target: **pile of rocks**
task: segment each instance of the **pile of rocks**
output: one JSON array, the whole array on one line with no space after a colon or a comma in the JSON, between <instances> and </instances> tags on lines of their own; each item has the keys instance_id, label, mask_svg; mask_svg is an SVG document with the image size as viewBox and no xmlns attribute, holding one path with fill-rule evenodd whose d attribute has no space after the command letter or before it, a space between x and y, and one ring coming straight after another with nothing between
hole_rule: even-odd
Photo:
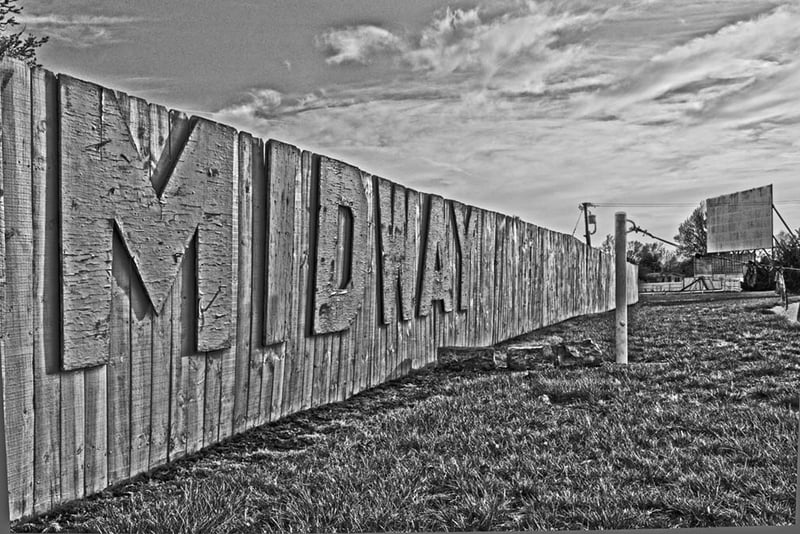
<instances>
[{"instance_id":1,"label":"pile of rocks","mask_svg":"<svg viewBox=\"0 0 800 534\"><path fill-rule=\"evenodd\" d=\"M585 339L578 342L566 342L560 336L549 336L543 339L502 347L483 347L469 348L447 347L439 349L438 365L452 369L466 369L481 370L506 369L517 371L539 368L545 363L559 367L592 367L602 365L603 353L599 346L592 339Z\"/></svg>"}]
</instances>

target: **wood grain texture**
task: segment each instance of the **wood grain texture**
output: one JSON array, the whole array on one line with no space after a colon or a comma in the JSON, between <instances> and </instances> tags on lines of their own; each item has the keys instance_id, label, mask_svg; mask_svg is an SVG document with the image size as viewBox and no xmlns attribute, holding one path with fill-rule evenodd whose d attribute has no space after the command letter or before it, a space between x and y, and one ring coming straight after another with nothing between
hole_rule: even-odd
<instances>
[{"instance_id":1,"label":"wood grain texture","mask_svg":"<svg viewBox=\"0 0 800 534\"><path fill-rule=\"evenodd\" d=\"M153 317L152 324L152 358L150 382L150 400L148 404L150 411L150 433L148 470L163 464L167 461L170 423L171 386L172 334L172 292L170 292L160 315Z\"/></svg>"},{"instance_id":2,"label":"wood grain texture","mask_svg":"<svg viewBox=\"0 0 800 534\"><path fill-rule=\"evenodd\" d=\"M229 300L232 338L230 346L222 350L220 356L220 385L217 442L232 435L234 398L237 393L234 388L235 384L237 344L238 321L242 308L251 308L251 304L237 300L239 286L240 282L238 268L240 262L239 257L240 247L239 202L240 198L239 191L241 173L239 169L241 162L239 156L239 135L234 140L232 213L231 226L233 234L231 253L228 259L232 275L230 291L233 298ZM249 325L250 317L248 313L246 319ZM244 283L250 285L251 281L247 279Z\"/></svg>"},{"instance_id":3,"label":"wood grain texture","mask_svg":"<svg viewBox=\"0 0 800 534\"><path fill-rule=\"evenodd\" d=\"M6 287L3 323L4 349L2 368L4 375L4 399L9 506L10 515L17 516L32 513L34 501L34 429L33 394L34 390L33 281L30 273L33 263L32 180L31 143L32 134L31 115L31 71L22 63L3 61L0 65L2 99L0 113L2 128L2 167L5 207L5 265Z\"/></svg>"},{"instance_id":4,"label":"wood grain texture","mask_svg":"<svg viewBox=\"0 0 800 534\"><path fill-rule=\"evenodd\" d=\"M292 298L295 292L293 288L292 277L294 262L294 248L295 226L294 222L296 178L300 172L300 150L294 146L272 140L267 143L268 181L267 219L268 229L268 241L266 265L266 311L264 317L265 345L286 341L289 337L292 325L296 318L292 314Z\"/></svg>"},{"instance_id":5,"label":"wood grain texture","mask_svg":"<svg viewBox=\"0 0 800 534\"><path fill-rule=\"evenodd\" d=\"M314 270L317 260L316 244L317 221L320 187L318 183L320 174L320 157L305 150L301 155L301 171L296 177L295 221L296 227L296 270L292 271L298 293L298 309L295 342L285 356L281 415L311 407L313 392L314 343L312 328L314 311L312 299L314 294L315 274Z\"/></svg>"},{"instance_id":6,"label":"wood grain texture","mask_svg":"<svg viewBox=\"0 0 800 534\"><path fill-rule=\"evenodd\" d=\"M130 263L125 256L124 247L115 232L112 250L113 250L112 288L112 307L109 321L111 326L110 357L107 367L107 396L108 400L107 419L107 428L108 480L110 484L126 479L130 476L131 410L131 307L130 303L131 283L131 272Z\"/></svg>"},{"instance_id":7,"label":"wood grain texture","mask_svg":"<svg viewBox=\"0 0 800 534\"><path fill-rule=\"evenodd\" d=\"M66 77L61 78L61 152L74 155L74 165L62 165L61 210L64 287L64 360L62 369L71 370L106 362L107 356L103 348L108 336L110 235L112 224L117 226L156 314L160 312L180 267L180 260L195 231L199 227L197 245L201 260L198 270L198 310L197 341L199 350L214 350L231 346L231 278L233 182L233 129L204 120L176 117L170 132L170 149L151 172L150 147L151 116L146 101ZM164 183L160 191L154 190L153 181ZM87 339L91 350L86 350Z\"/></svg>"},{"instance_id":8,"label":"wood grain texture","mask_svg":"<svg viewBox=\"0 0 800 534\"><path fill-rule=\"evenodd\" d=\"M237 434L247 428L248 399L250 395L250 368L252 315L253 261L252 251L253 241L253 181L254 177L253 166L258 164L254 159L254 152L260 151L260 145L255 143L253 137L246 133L240 133L238 140L238 241L238 281L236 301L237 307L236 349L235 354L233 411L232 412L232 433ZM256 389L261 388L259 383Z\"/></svg>"},{"instance_id":9,"label":"wood grain texture","mask_svg":"<svg viewBox=\"0 0 800 534\"><path fill-rule=\"evenodd\" d=\"M33 137L32 142L32 199L33 261L32 270L34 381L34 513L46 511L61 502L60 471L60 396L61 378L57 371L60 359L60 350L58 304L59 292L57 206L57 133L56 112L58 87L55 75L38 67L31 72L31 88ZM0 239L0 257L4 257L5 239ZM0 235L5 236L5 230L0 227ZM0 267L6 263L0 260Z\"/></svg>"},{"instance_id":10,"label":"wood grain texture","mask_svg":"<svg viewBox=\"0 0 800 534\"><path fill-rule=\"evenodd\" d=\"M182 377L185 403L186 454L190 454L201 449L203 445L205 407L206 353L197 351L196 332L191 326L191 318L195 315L198 304L198 298L195 284L197 259L195 241L188 248L181 274L182 280L181 311L182 325L181 331L182 337L182 354L187 355L183 359L183 370Z\"/></svg>"},{"instance_id":11,"label":"wood grain texture","mask_svg":"<svg viewBox=\"0 0 800 534\"><path fill-rule=\"evenodd\" d=\"M151 392L153 311L146 287L142 282L147 283L147 269L137 265L134 251L131 258L115 257L114 261L125 262L130 273L130 289L129 293L130 317L130 374L130 471L132 475L145 471L149 465L150 425L150 400ZM149 150L150 140L149 124L150 112L148 104L141 99L119 95L112 96L108 90L103 90L102 133L111 137L113 129L131 128L125 135L135 143L138 152L129 151L129 158L142 158L145 147ZM141 177L152 196L149 157L143 166L143 176L128 176L131 181ZM124 226L117 223L124 243L131 255L131 239L124 236L128 225L126 220ZM119 148L113 140L101 149L100 158L105 164L110 158L104 147ZM125 168L125 161L115 161L113 165ZM114 150L113 157L122 157L125 153ZM110 123L118 121L128 122L126 126ZM163 303L159 300L158 310L162 311ZM123 117L115 117L113 113L122 113ZM140 257L145 262L149 261L147 257Z\"/></svg>"},{"instance_id":12,"label":"wood grain texture","mask_svg":"<svg viewBox=\"0 0 800 534\"><path fill-rule=\"evenodd\" d=\"M477 226L476 221L477 209L465 205L456 201L449 202L451 207L453 220L456 233L458 256L460 264L459 276L458 309L465 311L470 310L470 285L472 273L472 260L476 253L475 246L477 235Z\"/></svg>"},{"instance_id":13,"label":"wood grain texture","mask_svg":"<svg viewBox=\"0 0 800 534\"><path fill-rule=\"evenodd\" d=\"M197 417L202 424L202 441L200 449L216 442L219 440L219 425L221 394L221 376L223 351L206 352L205 365L205 379L202 408L198 401L197 409L202 410L202 418Z\"/></svg>"},{"instance_id":14,"label":"wood grain texture","mask_svg":"<svg viewBox=\"0 0 800 534\"><path fill-rule=\"evenodd\" d=\"M148 467L153 468L166 462L168 458L172 393L172 382L171 377L173 370L172 338L174 285L167 296L162 308L152 319L152 354L150 396L151 423L149 461ZM169 145L170 113L165 107L151 104L149 108L149 146L145 156L151 169L150 178L152 183L155 173L151 171L157 166L159 160L172 149Z\"/></svg>"},{"instance_id":15,"label":"wood grain texture","mask_svg":"<svg viewBox=\"0 0 800 534\"><path fill-rule=\"evenodd\" d=\"M186 422L187 418L187 387L188 361L187 356L194 351L194 347L188 347L191 339L185 325L189 324L189 318L184 316L186 312L194 313L194 305L188 306L184 304L185 298L184 285L185 271L194 272L190 263L195 260L191 254L184 254L180 259L180 269L172 287L170 304L171 308L170 371L170 393L168 455L168 461L172 461L185 455L187 446ZM169 128L175 123L174 114L170 113ZM173 150L168 142L163 150ZM193 245L189 248L193 253ZM164 131L161 124L160 132ZM159 133L159 138L164 134Z\"/></svg>"},{"instance_id":16,"label":"wood grain texture","mask_svg":"<svg viewBox=\"0 0 800 534\"><path fill-rule=\"evenodd\" d=\"M265 365L266 359L264 348L264 321L266 281L264 277L268 240L266 215L268 200L268 176L265 166L265 142L253 138L250 169L252 176L252 224L251 277L252 283L250 309L250 331L249 372L247 396L247 414L246 427L250 428L262 424L265 419L265 408L263 404L263 393L269 389L269 376Z\"/></svg>"},{"instance_id":17,"label":"wood grain texture","mask_svg":"<svg viewBox=\"0 0 800 534\"><path fill-rule=\"evenodd\" d=\"M364 231L367 237L365 242L360 250L360 255L364 277L364 282L360 295L356 290L357 298L362 304L360 312L363 316L364 331L361 340L361 347L364 353L367 368L366 373L366 387L372 387L378 383L379 365L378 342L378 334L377 325L379 321L377 303L376 258L374 237L375 233L374 220L374 193L372 176L362 171L359 176L367 208L364 213ZM357 244L354 238L354 251Z\"/></svg>"},{"instance_id":18,"label":"wood grain texture","mask_svg":"<svg viewBox=\"0 0 800 534\"><path fill-rule=\"evenodd\" d=\"M416 259L416 243L407 238L407 196L405 188L379 177L375 177L374 189L376 196L377 217L375 223L378 229L378 268L379 294L381 302L382 324L395 324L398 316L403 320L411 320L414 314ZM411 227L410 232L416 231Z\"/></svg>"},{"instance_id":19,"label":"wood grain texture","mask_svg":"<svg viewBox=\"0 0 800 534\"><path fill-rule=\"evenodd\" d=\"M450 312L453 308L453 292L446 237L445 212L444 198L436 195L427 195L422 242L424 253L421 260L422 262L418 315L427 316L430 311L432 301L441 301L445 311Z\"/></svg>"},{"instance_id":20,"label":"wood grain texture","mask_svg":"<svg viewBox=\"0 0 800 534\"><path fill-rule=\"evenodd\" d=\"M365 255L371 236L365 222L371 211L366 196L360 170L354 167L322 155L319 160L319 172L317 177L319 206L317 220L314 305L313 332L317 334L340 331L348 328L358 311L364 290L364 282L367 275ZM341 247L339 227L349 218L351 226L349 247Z\"/></svg>"}]
</instances>

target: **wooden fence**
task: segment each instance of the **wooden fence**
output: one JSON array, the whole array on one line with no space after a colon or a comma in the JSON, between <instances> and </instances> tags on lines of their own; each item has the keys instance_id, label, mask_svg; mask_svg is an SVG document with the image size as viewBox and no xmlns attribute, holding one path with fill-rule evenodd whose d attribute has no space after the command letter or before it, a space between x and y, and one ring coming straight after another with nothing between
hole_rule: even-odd
<instances>
[{"instance_id":1,"label":"wooden fence","mask_svg":"<svg viewBox=\"0 0 800 534\"><path fill-rule=\"evenodd\" d=\"M491 344L573 316L613 309L613 259L571 237L511 217L409 189L344 163L273 140L264 141L222 125L184 115L104 87L7 61L1 68L2 174L0 205L0 300L7 455L12 519L43 512L282 416L350 396L435 361L437 346ZM635 266L630 265L629 302L637 301Z\"/></svg>"}]
</instances>

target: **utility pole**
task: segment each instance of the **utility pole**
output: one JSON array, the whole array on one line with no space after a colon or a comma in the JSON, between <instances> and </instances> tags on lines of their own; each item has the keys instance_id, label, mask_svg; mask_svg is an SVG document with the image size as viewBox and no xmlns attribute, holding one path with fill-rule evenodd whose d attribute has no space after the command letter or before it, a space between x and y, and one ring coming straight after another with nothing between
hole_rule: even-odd
<instances>
[{"instance_id":1,"label":"utility pole","mask_svg":"<svg viewBox=\"0 0 800 534\"><path fill-rule=\"evenodd\" d=\"M588 213L588 209L591 204L588 202L582 202L582 208L584 216L585 226L585 233L586 243L588 247L591 247L591 239L589 230Z\"/></svg>"}]
</instances>

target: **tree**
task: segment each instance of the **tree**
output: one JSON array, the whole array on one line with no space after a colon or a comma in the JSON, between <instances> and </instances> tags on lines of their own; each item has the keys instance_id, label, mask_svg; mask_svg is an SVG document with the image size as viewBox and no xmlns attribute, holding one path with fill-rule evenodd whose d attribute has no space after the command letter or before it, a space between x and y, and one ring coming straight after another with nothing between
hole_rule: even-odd
<instances>
[{"instance_id":1,"label":"tree","mask_svg":"<svg viewBox=\"0 0 800 534\"><path fill-rule=\"evenodd\" d=\"M678 229L678 234L674 236L675 241L679 244L678 253L683 256L689 257L706 254L707 248L707 232L705 208L704 203L701 203L683 223L681 223Z\"/></svg>"},{"instance_id":2,"label":"tree","mask_svg":"<svg viewBox=\"0 0 800 534\"><path fill-rule=\"evenodd\" d=\"M776 237L778 242L775 252L777 263L783 267L800 268L800 242L782 230ZM800 272L792 269L784 271L784 278L787 290L794 293L800 292ZM794 232L798 235L797 233L800 229Z\"/></svg>"},{"instance_id":3,"label":"tree","mask_svg":"<svg viewBox=\"0 0 800 534\"><path fill-rule=\"evenodd\" d=\"M17 27L21 23L14 17L22 12L23 8L17 5L17 0L0 0L0 58L13 58L26 61L31 66L38 66L36 59L36 50L48 41L48 37L37 37L29 34L25 35L25 26L17 31Z\"/></svg>"},{"instance_id":4,"label":"tree","mask_svg":"<svg viewBox=\"0 0 800 534\"><path fill-rule=\"evenodd\" d=\"M674 255L669 251L661 243L644 243L635 240L626 242L626 260L639 266L639 278L644 279L647 274L663 272L668 261L669 263ZM604 252L611 255L615 254L614 245L615 240L613 235L608 234L600 245L600 249Z\"/></svg>"},{"instance_id":5,"label":"tree","mask_svg":"<svg viewBox=\"0 0 800 534\"><path fill-rule=\"evenodd\" d=\"M615 240L613 234L607 234L605 238L599 247L602 252L613 255L615 251L614 246Z\"/></svg>"}]
</instances>

